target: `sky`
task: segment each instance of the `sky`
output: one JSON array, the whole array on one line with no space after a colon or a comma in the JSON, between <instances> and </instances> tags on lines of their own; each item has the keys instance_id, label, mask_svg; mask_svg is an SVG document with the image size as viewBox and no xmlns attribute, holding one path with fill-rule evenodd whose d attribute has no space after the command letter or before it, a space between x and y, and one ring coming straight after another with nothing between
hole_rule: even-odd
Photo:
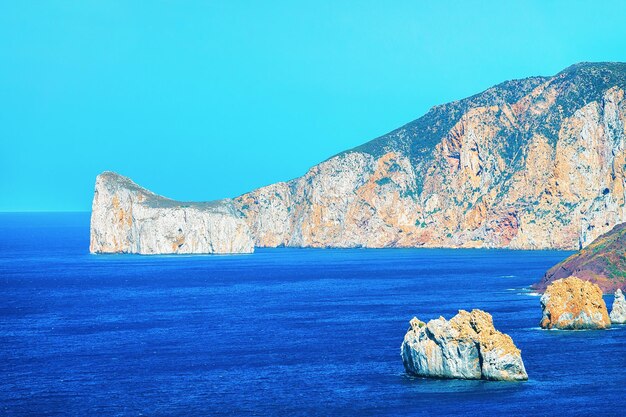
<instances>
[{"instance_id":1,"label":"sky","mask_svg":"<svg viewBox=\"0 0 626 417\"><path fill-rule=\"evenodd\" d=\"M209 1L36 1L0 1L0 211L89 211L96 177L102 171L113 170L162 195L180 200L201 201L236 196L261 186L298 177L318 162L386 133L424 114L432 106L469 96L505 80L536 75L551 75L579 61L626 61L626 1L393 1Z\"/></svg>"}]
</instances>

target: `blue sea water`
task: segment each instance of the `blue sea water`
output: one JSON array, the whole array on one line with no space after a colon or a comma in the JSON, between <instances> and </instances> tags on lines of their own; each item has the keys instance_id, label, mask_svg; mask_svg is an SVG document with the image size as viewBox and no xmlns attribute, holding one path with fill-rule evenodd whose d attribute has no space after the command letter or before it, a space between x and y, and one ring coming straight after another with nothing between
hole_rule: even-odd
<instances>
[{"instance_id":1,"label":"blue sea water","mask_svg":"<svg viewBox=\"0 0 626 417\"><path fill-rule=\"evenodd\" d=\"M567 256L569 252L545 251L395 249L373 250L258 249L253 255L215 256L97 256L88 254L88 214L1 214L0 219L0 415L473 415L623 415L626 386L626 328L622 326L606 331L563 332L539 330L540 300L527 289L547 268ZM478 307L492 313L496 327L512 336L522 353L530 380L522 383L422 379L406 376L398 350L413 315L426 320Z\"/></svg>"}]
</instances>

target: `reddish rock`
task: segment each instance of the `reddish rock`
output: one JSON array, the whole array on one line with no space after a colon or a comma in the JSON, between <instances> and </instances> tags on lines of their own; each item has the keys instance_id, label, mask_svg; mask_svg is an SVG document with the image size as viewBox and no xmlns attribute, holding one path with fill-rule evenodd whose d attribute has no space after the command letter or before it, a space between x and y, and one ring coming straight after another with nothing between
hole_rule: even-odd
<instances>
[{"instance_id":1,"label":"reddish rock","mask_svg":"<svg viewBox=\"0 0 626 417\"><path fill-rule=\"evenodd\" d=\"M544 293L548 285L559 279L575 276L583 280L592 282L600 287L604 293L612 293L619 289L626 290L626 222L614 227L611 231L599 237L586 247L551 268L538 283L534 284L533 289Z\"/></svg>"}]
</instances>

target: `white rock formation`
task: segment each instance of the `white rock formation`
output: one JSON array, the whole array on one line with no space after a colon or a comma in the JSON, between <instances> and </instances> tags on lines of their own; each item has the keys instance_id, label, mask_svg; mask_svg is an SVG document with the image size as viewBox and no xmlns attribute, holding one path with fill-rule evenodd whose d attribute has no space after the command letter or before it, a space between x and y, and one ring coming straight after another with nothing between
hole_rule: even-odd
<instances>
[{"instance_id":1,"label":"white rock formation","mask_svg":"<svg viewBox=\"0 0 626 417\"><path fill-rule=\"evenodd\" d=\"M509 336L498 331L494 328L491 315L479 310L474 310L470 313L462 310L448 322L443 317L430 321L426 324L413 317L411 325L405 336L401 349L401 355L406 371L411 374L425 377L471 379L504 380L527 380L528 378L519 350Z\"/></svg>"},{"instance_id":2,"label":"white rock formation","mask_svg":"<svg viewBox=\"0 0 626 417\"><path fill-rule=\"evenodd\" d=\"M220 201L208 203L189 203L177 202L157 195L139 186L130 180L112 172L105 172L97 177L92 208L90 247L92 253L184 254L197 253L215 254L234 253L252 253L254 248L253 240L246 222L237 215L230 201Z\"/></svg>"},{"instance_id":3,"label":"white rock formation","mask_svg":"<svg viewBox=\"0 0 626 417\"><path fill-rule=\"evenodd\" d=\"M616 324L626 324L626 300L623 293L622 293L621 289L617 289L614 296L614 300L611 313L610 314L611 323Z\"/></svg>"}]
</instances>

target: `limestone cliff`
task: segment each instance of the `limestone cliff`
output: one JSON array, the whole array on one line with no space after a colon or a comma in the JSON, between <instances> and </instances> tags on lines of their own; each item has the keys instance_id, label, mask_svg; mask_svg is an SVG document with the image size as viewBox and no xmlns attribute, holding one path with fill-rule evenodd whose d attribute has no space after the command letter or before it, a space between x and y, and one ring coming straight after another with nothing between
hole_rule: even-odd
<instances>
[{"instance_id":1,"label":"limestone cliff","mask_svg":"<svg viewBox=\"0 0 626 417\"><path fill-rule=\"evenodd\" d=\"M536 77L503 83L473 97L432 108L425 116L365 145L338 155L312 168L301 178L268 186L236 198L234 203L251 228L257 246L368 247L486 247L579 249L626 218L625 203L626 123L626 63L583 64L570 67L553 77Z\"/></svg>"},{"instance_id":2,"label":"limestone cliff","mask_svg":"<svg viewBox=\"0 0 626 417\"><path fill-rule=\"evenodd\" d=\"M235 198L231 202L238 216L246 221L256 246L355 247L498 247L534 249L545 248L577 249L586 245L618 223L626 221L625 201L626 155L626 63L581 63L568 68L552 77L536 77L505 82L469 98L435 107L422 117L388 134L318 164L300 178L267 186Z\"/></svg>"},{"instance_id":3,"label":"limestone cliff","mask_svg":"<svg viewBox=\"0 0 626 417\"><path fill-rule=\"evenodd\" d=\"M254 250L253 240L246 222L236 214L230 201L223 201L208 203L189 203L177 202L157 195L140 187L129 179L111 172L105 172L97 177L93 202L91 221L90 252L95 253L137 253L141 254L194 253L248 253Z\"/></svg>"},{"instance_id":4,"label":"limestone cliff","mask_svg":"<svg viewBox=\"0 0 626 417\"><path fill-rule=\"evenodd\" d=\"M498 331L494 328L491 315L480 310L474 310L470 313L461 309L458 314L447 322L443 317L424 323L415 318L410 321L411 326L407 332L401 347L401 356L406 370L411 374L425 377L500 380L526 380L528 377L521 357L521 353L509 336Z\"/></svg>"}]
</instances>

